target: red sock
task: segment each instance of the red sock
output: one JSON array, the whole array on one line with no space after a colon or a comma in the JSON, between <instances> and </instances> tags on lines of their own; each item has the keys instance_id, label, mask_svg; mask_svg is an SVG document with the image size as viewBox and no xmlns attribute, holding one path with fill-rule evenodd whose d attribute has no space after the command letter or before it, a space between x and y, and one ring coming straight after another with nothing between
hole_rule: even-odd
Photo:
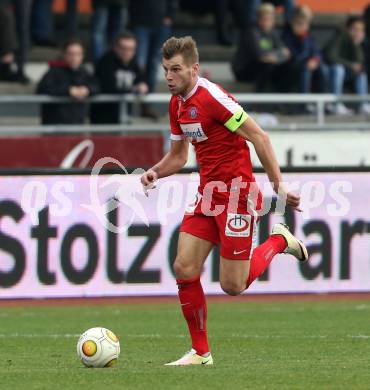
<instances>
[{"instance_id":1,"label":"red sock","mask_svg":"<svg viewBox=\"0 0 370 390\"><path fill-rule=\"evenodd\" d=\"M251 260L250 267L249 275L247 281L247 289L251 284L252 282L262 274L269 265L276 254L283 252L287 245L286 241L283 236L279 235L273 235L268 238L265 242L257 247L253 252Z\"/></svg>"},{"instance_id":2,"label":"red sock","mask_svg":"<svg viewBox=\"0 0 370 390\"><path fill-rule=\"evenodd\" d=\"M187 280L177 280L178 289L179 289L178 293L184 316L187 322L192 341L192 348L196 350L198 355L202 355L210 351L209 350L206 327L207 313L207 309L205 297L199 277Z\"/></svg>"}]
</instances>

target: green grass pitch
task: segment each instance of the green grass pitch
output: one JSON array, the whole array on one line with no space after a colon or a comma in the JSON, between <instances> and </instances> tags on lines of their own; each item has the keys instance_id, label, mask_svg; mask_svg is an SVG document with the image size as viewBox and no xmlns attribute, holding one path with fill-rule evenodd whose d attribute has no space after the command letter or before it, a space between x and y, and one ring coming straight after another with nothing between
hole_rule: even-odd
<instances>
[{"instance_id":1,"label":"green grass pitch","mask_svg":"<svg viewBox=\"0 0 370 390\"><path fill-rule=\"evenodd\" d=\"M164 367L163 363L177 358L190 347L185 324L176 301L167 303L108 304L73 306L44 306L0 307L0 390L75 390L178 389L220 389L224 390L255 389L370 389L370 302L362 300L283 302L233 301L232 297L227 301L210 302L208 326L215 366L173 367ZM93 369L84 368L77 358L75 346L80 333L93 326L104 326L118 333L121 343L121 358L115 368Z\"/></svg>"}]
</instances>

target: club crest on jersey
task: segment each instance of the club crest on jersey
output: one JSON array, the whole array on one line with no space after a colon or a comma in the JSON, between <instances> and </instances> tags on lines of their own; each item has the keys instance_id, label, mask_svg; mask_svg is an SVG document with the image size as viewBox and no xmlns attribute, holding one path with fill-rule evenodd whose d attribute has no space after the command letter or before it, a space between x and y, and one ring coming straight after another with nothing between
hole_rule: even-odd
<instances>
[{"instance_id":1,"label":"club crest on jersey","mask_svg":"<svg viewBox=\"0 0 370 390\"><path fill-rule=\"evenodd\" d=\"M250 235L251 216L247 214L238 214L228 213L227 218L225 229L225 236L242 237L249 237Z\"/></svg>"},{"instance_id":2,"label":"club crest on jersey","mask_svg":"<svg viewBox=\"0 0 370 390\"><path fill-rule=\"evenodd\" d=\"M189 110L189 114L192 119L195 119L196 118L198 113L197 112L197 111L196 107L191 107Z\"/></svg>"},{"instance_id":3,"label":"club crest on jersey","mask_svg":"<svg viewBox=\"0 0 370 390\"><path fill-rule=\"evenodd\" d=\"M197 122L199 123L180 123L180 126L184 134L190 141L195 142L201 142L207 140L208 138L204 132L202 128L201 123Z\"/></svg>"}]
</instances>

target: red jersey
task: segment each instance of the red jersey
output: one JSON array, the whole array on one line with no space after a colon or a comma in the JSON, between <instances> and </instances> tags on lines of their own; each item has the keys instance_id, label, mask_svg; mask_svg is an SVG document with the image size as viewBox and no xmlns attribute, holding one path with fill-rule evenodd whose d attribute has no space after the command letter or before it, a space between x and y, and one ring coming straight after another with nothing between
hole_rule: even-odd
<instances>
[{"instance_id":1,"label":"red jersey","mask_svg":"<svg viewBox=\"0 0 370 390\"><path fill-rule=\"evenodd\" d=\"M203 193L204 186L211 181L222 181L230 188L230 184L233 178L241 177L242 181L250 183L255 181L253 174L249 148L245 140L235 132L248 116L232 95L217 85L204 78L199 78L193 90L184 98L180 96L172 96L169 107L169 111L172 140L181 140L187 138L195 148L196 156L200 171L200 180L199 193Z\"/></svg>"}]
</instances>

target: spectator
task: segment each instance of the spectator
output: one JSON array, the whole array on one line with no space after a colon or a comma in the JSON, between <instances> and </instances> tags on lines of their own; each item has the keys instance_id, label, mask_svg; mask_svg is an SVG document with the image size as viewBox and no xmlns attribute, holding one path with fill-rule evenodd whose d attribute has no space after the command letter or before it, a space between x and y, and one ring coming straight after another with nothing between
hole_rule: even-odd
<instances>
[{"instance_id":1,"label":"spectator","mask_svg":"<svg viewBox=\"0 0 370 390\"><path fill-rule=\"evenodd\" d=\"M135 0L130 3L130 18L134 33L136 36L138 45L137 52L137 61L142 70L147 76L149 92L154 92L156 84L158 68L160 61L160 50L163 43L169 36L171 32L171 27L173 23L177 2L174 0Z\"/></svg>"},{"instance_id":2,"label":"spectator","mask_svg":"<svg viewBox=\"0 0 370 390\"><path fill-rule=\"evenodd\" d=\"M238 81L256 81L256 92L265 92L270 90L271 86L276 89L279 89L279 83L282 79L282 65L290 58L290 52L284 45L274 27L275 23L275 11L273 5L269 4L262 4L258 11L257 25L246 29L241 36L233 62L232 67L235 76Z\"/></svg>"},{"instance_id":3,"label":"spectator","mask_svg":"<svg viewBox=\"0 0 370 390\"><path fill-rule=\"evenodd\" d=\"M78 13L77 0L66 0L66 9L64 17L65 21L65 32L67 36L67 38L76 37L78 34Z\"/></svg>"},{"instance_id":4,"label":"spectator","mask_svg":"<svg viewBox=\"0 0 370 390\"><path fill-rule=\"evenodd\" d=\"M56 46L56 41L54 35L54 27L53 4L53 0L13 0L20 5L18 13L20 15L27 15L26 10L28 9L20 4L32 4L31 11L31 33L33 41L36 45L43 46ZM63 30L64 37L68 39L77 36L78 32L78 21L77 0L65 0L65 11L63 23L65 27ZM26 28L20 18L20 28L24 30ZM24 19L27 23L27 19Z\"/></svg>"},{"instance_id":5,"label":"spectator","mask_svg":"<svg viewBox=\"0 0 370 390\"><path fill-rule=\"evenodd\" d=\"M42 124L84 124L87 113L87 104L83 101L89 96L98 93L98 87L95 79L83 68L84 50L80 40L72 39L63 45L63 59L58 61L53 61L49 62L50 68L42 78L37 88L37 93L61 97L72 97L76 101L69 103L60 103L44 104L42 107Z\"/></svg>"},{"instance_id":6,"label":"spectator","mask_svg":"<svg viewBox=\"0 0 370 390\"><path fill-rule=\"evenodd\" d=\"M312 11L306 6L300 6L295 9L291 23L284 29L282 39L291 53L291 58L287 65L290 80L292 74L298 82L299 86L299 92L303 93L307 93L311 92L312 86L312 79L316 76L318 83L318 92L326 92L327 86L329 72L327 65L323 63L321 53L314 39L309 30L312 17Z\"/></svg>"},{"instance_id":7,"label":"spectator","mask_svg":"<svg viewBox=\"0 0 370 390\"><path fill-rule=\"evenodd\" d=\"M0 3L0 81L6 81L11 82L18 81L18 76L16 70L16 66L14 62L14 53L17 46L16 37L14 16L11 10L10 5L10 1L2 0Z\"/></svg>"},{"instance_id":8,"label":"spectator","mask_svg":"<svg viewBox=\"0 0 370 390\"><path fill-rule=\"evenodd\" d=\"M364 44L364 48L366 56L366 64L368 79L370 76L370 4L365 8L364 13L364 18L366 29L366 38Z\"/></svg>"},{"instance_id":9,"label":"spectator","mask_svg":"<svg viewBox=\"0 0 370 390\"><path fill-rule=\"evenodd\" d=\"M31 34L33 41L36 45L43 46L55 46L56 44L54 38L54 27L53 23L52 0L33 0L32 10L31 15Z\"/></svg>"},{"instance_id":10,"label":"spectator","mask_svg":"<svg viewBox=\"0 0 370 390\"><path fill-rule=\"evenodd\" d=\"M32 0L13 0L15 10L16 20L16 27L19 45L18 44L18 49L16 52L16 56L18 79L22 84L28 84L30 80L25 73L24 67L28 59L28 56L30 44L30 28L32 5Z\"/></svg>"},{"instance_id":11,"label":"spectator","mask_svg":"<svg viewBox=\"0 0 370 390\"><path fill-rule=\"evenodd\" d=\"M368 92L368 80L365 68L365 54L363 49L363 45L365 37L365 26L364 21L361 17L355 16L351 16L347 21L345 30L335 34L334 38L329 42L325 49L326 58L330 66L330 86L331 92L339 96L343 93L344 83L348 81L354 84L355 92L359 95L366 95ZM352 114L352 110L348 109L343 103L338 103L327 108L331 112L340 115ZM364 102L359 105L359 112L366 114L370 114L370 107L369 103Z\"/></svg>"},{"instance_id":12,"label":"spectator","mask_svg":"<svg viewBox=\"0 0 370 390\"><path fill-rule=\"evenodd\" d=\"M250 1L240 0L215 0L214 3L215 11L215 15L216 29L219 43L222 45L228 46L232 44L232 38L229 23L228 13L231 11L232 17L232 26L237 28L238 32L243 31L248 27L249 23L249 16L248 14L250 5Z\"/></svg>"},{"instance_id":13,"label":"spectator","mask_svg":"<svg viewBox=\"0 0 370 390\"><path fill-rule=\"evenodd\" d=\"M122 30L124 25L127 14L128 0L93 0L92 4L93 6L93 10L91 26L92 30L92 56L95 63L98 61L105 52L108 45L110 46Z\"/></svg>"},{"instance_id":14,"label":"spectator","mask_svg":"<svg viewBox=\"0 0 370 390\"><path fill-rule=\"evenodd\" d=\"M245 17L247 13L246 9L248 1L242 0L205 0L201 1L197 0L179 0L179 6L181 10L197 16L213 13L214 15L216 32L219 44L226 46L232 45L232 28L236 23L236 27L241 29L245 27ZM229 12L234 20L232 26L230 24Z\"/></svg>"},{"instance_id":15,"label":"spectator","mask_svg":"<svg viewBox=\"0 0 370 390\"><path fill-rule=\"evenodd\" d=\"M107 94L114 94L135 93L144 94L148 92L148 89L143 72L138 66L135 60L136 48L136 40L134 35L129 32L124 32L117 37L112 50L108 51L101 59L96 66L96 76L99 82L101 92ZM103 103L99 104L94 104L91 110L91 123L112 124L120 123L119 103Z\"/></svg>"},{"instance_id":16,"label":"spectator","mask_svg":"<svg viewBox=\"0 0 370 390\"><path fill-rule=\"evenodd\" d=\"M255 24L256 20L257 12L259 8L264 0L240 0L241 2L245 2L245 16L247 24ZM284 9L284 20L286 24L290 22L293 15L295 4L295 0L269 0L267 1L277 7L281 5Z\"/></svg>"}]
</instances>

